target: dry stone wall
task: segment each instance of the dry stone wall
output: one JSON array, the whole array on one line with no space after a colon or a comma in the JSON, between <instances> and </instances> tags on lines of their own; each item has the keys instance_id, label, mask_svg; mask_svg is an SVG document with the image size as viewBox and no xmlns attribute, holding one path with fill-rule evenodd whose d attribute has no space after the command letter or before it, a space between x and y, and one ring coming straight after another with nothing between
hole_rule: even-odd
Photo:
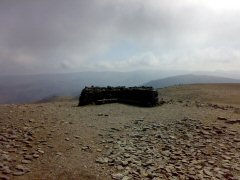
<instances>
[{"instance_id":1,"label":"dry stone wall","mask_svg":"<svg viewBox=\"0 0 240 180\"><path fill-rule=\"evenodd\" d=\"M158 105L158 92L151 87L128 87L130 88L122 87L85 87L82 91L80 96L79 99L79 106L81 106L91 104L96 104L117 103L115 102L141 106L152 107Z\"/></svg>"}]
</instances>

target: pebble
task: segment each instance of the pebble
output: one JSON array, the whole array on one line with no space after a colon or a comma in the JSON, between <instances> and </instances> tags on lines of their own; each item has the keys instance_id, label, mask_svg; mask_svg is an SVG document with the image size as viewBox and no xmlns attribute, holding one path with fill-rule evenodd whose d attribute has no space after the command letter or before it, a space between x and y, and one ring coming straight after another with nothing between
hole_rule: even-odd
<instances>
[{"instance_id":1,"label":"pebble","mask_svg":"<svg viewBox=\"0 0 240 180\"><path fill-rule=\"evenodd\" d=\"M2 171L4 174L8 174L12 173L12 172L9 167L10 166L3 166Z\"/></svg>"},{"instance_id":2,"label":"pebble","mask_svg":"<svg viewBox=\"0 0 240 180\"><path fill-rule=\"evenodd\" d=\"M39 158L39 154L33 154L34 159L35 158Z\"/></svg>"},{"instance_id":3,"label":"pebble","mask_svg":"<svg viewBox=\"0 0 240 180\"><path fill-rule=\"evenodd\" d=\"M96 162L101 164L108 163L109 159L105 157L105 158L100 157L96 159Z\"/></svg>"},{"instance_id":4,"label":"pebble","mask_svg":"<svg viewBox=\"0 0 240 180\"><path fill-rule=\"evenodd\" d=\"M30 164L32 161L24 159L20 162L22 162L22 164Z\"/></svg>"},{"instance_id":5,"label":"pebble","mask_svg":"<svg viewBox=\"0 0 240 180\"><path fill-rule=\"evenodd\" d=\"M33 158L33 156L29 155L24 155L24 159L28 160L32 160Z\"/></svg>"},{"instance_id":6,"label":"pebble","mask_svg":"<svg viewBox=\"0 0 240 180\"><path fill-rule=\"evenodd\" d=\"M10 175L17 176L21 176L30 171L31 170L23 165L30 164L31 164L34 159L35 156L36 159L36 154L37 153L33 154L32 150L38 147L35 147L43 142L38 142L35 138L35 132L31 126L29 125L34 122L36 121L34 119L30 119L29 118L28 123L22 123L25 125L21 128L11 128L13 127L7 128L2 128L0 132L0 141L4 143L0 150L0 179L8 179L12 176ZM40 153L45 153L39 148L36 150ZM24 121L24 119L21 120Z\"/></svg>"},{"instance_id":7,"label":"pebble","mask_svg":"<svg viewBox=\"0 0 240 180\"><path fill-rule=\"evenodd\" d=\"M12 175L17 176L21 176L27 173L23 171L16 171L12 173L14 174Z\"/></svg>"},{"instance_id":8,"label":"pebble","mask_svg":"<svg viewBox=\"0 0 240 180\"><path fill-rule=\"evenodd\" d=\"M84 151L91 149L89 146L83 146L82 149Z\"/></svg>"},{"instance_id":9,"label":"pebble","mask_svg":"<svg viewBox=\"0 0 240 180\"><path fill-rule=\"evenodd\" d=\"M0 180L10 180L10 177L6 175L0 175Z\"/></svg>"},{"instance_id":10,"label":"pebble","mask_svg":"<svg viewBox=\"0 0 240 180\"><path fill-rule=\"evenodd\" d=\"M61 156L64 154L60 152L57 152L56 155Z\"/></svg>"},{"instance_id":11,"label":"pebble","mask_svg":"<svg viewBox=\"0 0 240 180\"><path fill-rule=\"evenodd\" d=\"M44 151L40 149L37 151L42 154L44 154Z\"/></svg>"},{"instance_id":12,"label":"pebble","mask_svg":"<svg viewBox=\"0 0 240 180\"><path fill-rule=\"evenodd\" d=\"M124 180L130 180L134 178L127 176L125 176L121 179Z\"/></svg>"},{"instance_id":13,"label":"pebble","mask_svg":"<svg viewBox=\"0 0 240 180\"><path fill-rule=\"evenodd\" d=\"M117 180L122 180L124 176L124 174L120 173L113 173L115 174L111 174L112 178L112 179Z\"/></svg>"},{"instance_id":14,"label":"pebble","mask_svg":"<svg viewBox=\"0 0 240 180\"><path fill-rule=\"evenodd\" d=\"M234 166L240 161L240 156L236 156L236 154L240 148L240 144L236 143L240 135L236 132L230 134L226 128L224 130L219 127L203 126L199 121L186 118L186 119L172 123L167 126L153 122L141 121L136 120L132 122L132 124L121 130L121 135L123 132L127 136L121 136L120 131L116 131L110 128L111 135L102 136L103 140L102 156L98 157L96 162L105 166L114 166L117 172L112 174L112 179L123 179L124 177L132 179L155 179L163 177L159 179L189 179L206 179L206 177L213 179L219 179L220 175L218 175L219 171L215 173L217 161L222 162L222 166L226 166L225 169L228 174L230 166L240 173ZM221 130L221 133L214 133L217 131ZM134 175L134 177L128 176L130 175Z\"/></svg>"},{"instance_id":15,"label":"pebble","mask_svg":"<svg viewBox=\"0 0 240 180\"><path fill-rule=\"evenodd\" d=\"M30 169L20 164L18 166L17 164L15 168L18 170L26 172L30 172Z\"/></svg>"}]
</instances>

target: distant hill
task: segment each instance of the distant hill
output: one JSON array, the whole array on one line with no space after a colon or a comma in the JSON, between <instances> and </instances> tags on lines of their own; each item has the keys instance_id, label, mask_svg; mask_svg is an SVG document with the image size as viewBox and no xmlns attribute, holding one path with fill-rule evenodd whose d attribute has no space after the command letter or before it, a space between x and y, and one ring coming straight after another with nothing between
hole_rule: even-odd
<instances>
[{"instance_id":1,"label":"distant hill","mask_svg":"<svg viewBox=\"0 0 240 180\"><path fill-rule=\"evenodd\" d=\"M107 71L105 72L83 72L63 74L53 74L31 75L22 75L0 76L0 104L18 103L43 102L51 100L55 97L63 96L67 96L78 97L82 89L86 86L138 86L142 85L146 83L145 85L152 86L156 88L170 86L176 84L208 83L239 83L240 81L234 79L217 77L211 76L193 75L175 76L170 78L166 78L170 76L182 74L187 72L175 71L144 71L122 72L115 72ZM165 78L161 80L151 81L160 77Z\"/></svg>"},{"instance_id":2,"label":"distant hill","mask_svg":"<svg viewBox=\"0 0 240 180\"><path fill-rule=\"evenodd\" d=\"M40 101L46 101L49 97L68 96L79 96L82 89L86 86L137 86L149 81L158 77L166 77L168 72L148 71L120 72L113 72L107 71L105 72L83 72L63 74L53 74L31 75L24 75L0 76L0 104L19 103L26 103Z\"/></svg>"},{"instance_id":3,"label":"distant hill","mask_svg":"<svg viewBox=\"0 0 240 180\"><path fill-rule=\"evenodd\" d=\"M240 83L240 81L239 79L235 79L222 77L213 76L199 75L188 74L186 75L182 75L165 78L151 81L147 83L143 84L146 86L151 86L155 88L161 88L175 85L186 84L199 84L218 83Z\"/></svg>"}]
</instances>

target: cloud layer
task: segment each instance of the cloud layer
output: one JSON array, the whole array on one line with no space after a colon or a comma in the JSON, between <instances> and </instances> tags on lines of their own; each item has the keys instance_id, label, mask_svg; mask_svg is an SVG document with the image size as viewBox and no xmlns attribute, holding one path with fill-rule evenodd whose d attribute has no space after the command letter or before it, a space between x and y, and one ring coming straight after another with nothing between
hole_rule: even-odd
<instances>
[{"instance_id":1,"label":"cloud layer","mask_svg":"<svg viewBox=\"0 0 240 180\"><path fill-rule=\"evenodd\" d=\"M171 2L167 0L131 0L127 1L121 0L91 0L87 1L81 0L43 0L39 1L25 0L1 0L0 5L0 74L37 73L67 72L93 70L109 70L128 71L142 69L152 69L211 70L223 69L228 70L238 70L240 63L240 38L238 34L240 30L240 3L236 0L184 0Z\"/></svg>"}]
</instances>

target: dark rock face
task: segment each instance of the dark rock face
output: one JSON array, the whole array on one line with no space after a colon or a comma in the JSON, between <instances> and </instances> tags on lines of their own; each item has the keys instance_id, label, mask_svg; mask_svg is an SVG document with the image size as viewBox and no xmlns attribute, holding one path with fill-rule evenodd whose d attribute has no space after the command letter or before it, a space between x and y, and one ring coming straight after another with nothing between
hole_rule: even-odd
<instances>
[{"instance_id":1,"label":"dark rock face","mask_svg":"<svg viewBox=\"0 0 240 180\"><path fill-rule=\"evenodd\" d=\"M81 106L91 104L97 104L97 105L101 104L112 103L116 103L116 102L134 105L141 106L152 107L158 105L158 92L151 87L128 87L130 88L122 87L85 87L82 91L80 96L79 99L79 106Z\"/></svg>"}]
</instances>

